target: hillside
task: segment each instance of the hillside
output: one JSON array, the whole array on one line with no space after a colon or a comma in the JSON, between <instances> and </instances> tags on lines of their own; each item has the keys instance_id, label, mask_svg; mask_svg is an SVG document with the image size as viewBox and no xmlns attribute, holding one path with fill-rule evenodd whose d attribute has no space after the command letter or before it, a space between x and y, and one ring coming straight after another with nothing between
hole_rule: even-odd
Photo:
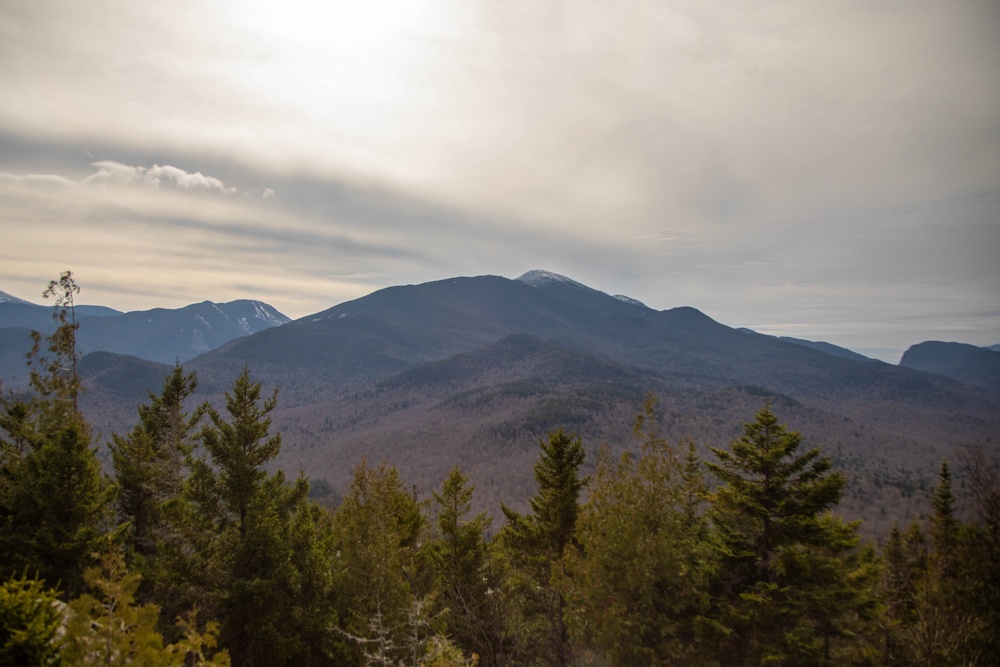
<instances>
[{"instance_id":1,"label":"hillside","mask_svg":"<svg viewBox=\"0 0 1000 667\"><path fill-rule=\"evenodd\" d=\"M900 365L906 367L950 377L969 386L1000 394L1000 351L954 342L927 341L910 347L901 358Z\"/></svg>"},{"instance_id":2,"label":"hillside","mask_svg":"<svg viewBox=\"0 0 1000 667\"><path fill-rule=\"evenodd\" d=\"M932 475L943 456L954 457L958 447L977 442L996 448L1000 429L1000 397L934 374L864 359L858 360L795 343L727 327L689 306L657 311L556 276L532 272L517 280L487 275L388 288L284 325L233 340L185 364L200 376L200 396L216 402L244 364L268 386L281 387L275 425L283 432L284 448L278 464L292 473L302 469L343 489L351 469L363 456L395 463L424 492L438 483L454 463L463 466L480 489L477 503L495 513L500 500L518 505L530 491L536 440L559 425L582 435L592 455L604 442L619 450L632 447L631 424L648 390L660 395L666 435L672 439L692 437L702 446L726 444L765 401L771 402L782 419L832 454L854 480L843 511L870 519L873 530L919 510ZM124 426L137 398L120 401L98 386L87 398L104 416L98 420L104 433Z\"/></svg>"}]
</instances>

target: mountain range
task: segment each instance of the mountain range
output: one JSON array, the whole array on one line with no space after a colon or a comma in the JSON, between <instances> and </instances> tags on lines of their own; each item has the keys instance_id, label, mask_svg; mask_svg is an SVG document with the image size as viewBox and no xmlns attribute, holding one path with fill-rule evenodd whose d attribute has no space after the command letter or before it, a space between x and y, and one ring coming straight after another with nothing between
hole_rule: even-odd
<instances>
[{"instance_id":1,"label":"mountain range","mask_svg":"<svg viewBox=\"0 0 1000 667\"><path fill-rule=\"evenodd\" d=\"M74 308L80 326L77 337L78 348L84 352L110 352L162 363L184 362L234 339L289 322L289 318L261 301L240 300L227 303L214 303L207 301L177 309L159 308L125 313L103 306L81 305ZM30 348L30 330L36 330L44 334L52 333L56 325L51 307L34 304L0 291L0 378L4 378L9 386L22 387L28 381L23 357Z\"/></svg>"},{"instance_id":2,"label":"mountain range","mask_svg":"<svg viewBox=\"0 0 1000 667\"><path fill-rule=\"evenodd\" d=\"M532 271L515 280L494 276L463 277L384 289L291 322L262 302L202 303L179 310L81 316L80 347L104 352L87 355L80 366L91 389L84 396L84 409L101 432L122 431L134 421L135 404L159 386L174 360L198 374L200 399L217 402L244 365L269 387L281 387L275 424L285 443L278 464L293 473L301 469L342 489L360 457L392 461L422 491L436 486L453 465L460 465L477 486L478 506L494 513L500 500L516 506L531 493L537 439L559 425L582 436L592 456L604 444L614 453L635 447L630 429L648 391L657 394L665 434L671 441L690 437L702 447L726 445L766 401L813 446L822 446L853 479L843 512L865 517L874 530L918 511L942 457L956 458L963 446L975 443L996 449L1000 433L1000 392L932 369L885 364L826 343L776 337L723 325L688 305L659 311L627 297L611 295L546 271ZM20 306L26 315L39 316L25 304L0 303L0 372L5 372L14 331L26 332L5 309Z\"/></svg>"}]
</instances>

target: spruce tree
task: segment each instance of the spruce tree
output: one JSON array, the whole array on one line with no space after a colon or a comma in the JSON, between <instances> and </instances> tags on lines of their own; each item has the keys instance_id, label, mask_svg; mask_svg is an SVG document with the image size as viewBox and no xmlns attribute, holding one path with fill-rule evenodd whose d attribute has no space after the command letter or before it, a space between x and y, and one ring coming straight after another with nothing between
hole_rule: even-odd
<instances>
[{"instance_id":1,"label":"spruce tree","mask_svg":"<svg viewBox=\"0 0 1000 667\"><path fill-rule=\"evenodd\" d=\"M271 413L276 406L277 393L261 401L261 382L253 380L245 367L226 394L226 416L209 407L204 407L210 421L198 438L208 459L193 459L179 507L169 509L180 517L192 556L175 561L191 567L187 575L193 600L202 599L210 615L221 624L220 638L236 667L328 664L331 617L329 563L322 511L308 500L309 482L300 476L294 483L287 481L282 471L269 473L266 467L280 451L280 434L271 434Z\"/></svg>"},{"instance_id":2,"label":"spruce tree","mask_svg":"<svg viewBox=\"0 0 1000 667\"><path fill-rule=\"evenodd\" d=\"M22 575L0 583L0 667L45 666L60 664L60 632L63 620L63 614L56 597L56 591L45 587L43 582Z\"/></svg>"},{"instance_id":3,"label":"spruce tree","mask_svg":"<svg viewBox=\"0 0 1000 667\"><path fill-rule=\"evenodd\" d=\"M107 527L107 512L109 501L109 488L83 425L71 421L58 432L46 438L40 447L29 454L20 466L9 495L6 529L0 539L0 554L4 555L7 569L17 572L27 570L71 595L78 593L83 589L83 573Z\"/></svg>"},{"instance_id":4,"label":"spruce tree","mask_svg":"<svg viewBox=\"0 0 1000 667\"><path fill-rule=\"evenodd\" d=\"M444 611L450 635L461 649L487 657L483 664L493 665L492 659L499 653L491 631L498 619L492 617L492 608L489 604L488 548L484 535L491 522L484 512L469 518L474 489L466 476L456 466L443 482L441 490L432 492L437 508L437 539L430 545L430 554L436 575L437 603Z\"/></svg>"},{"instance_id":5,"label":"spruce tree","mask_svg":"<svg viewBox=\"0 0 1000 667\"><path fill-rule=\"evenodd\" d=\"M363 664L377 655L393 664L402 663L433 634L426 615L429 610L422 544L427 532L422 508L412 492L404 487L395 468L384 464L373 468L363 459L355 469L351 484L335 514L333 527L334 541L332 564L337 608L339 612L340 664Z\"/></svg>"},{"instance_id":6,"label":"spruce tree","mask_svg":"<svg viewBox=\"0 0 1000 667\"><path fill-rule=\"evenodd\" d=\"M168 542L177 540L177 529L164 507L179 497L185 471L185 461L193 448L192 431L201 411L189 416L183 404L196 388L195 374L185 375L179 363L165 379L160 395L150 393L149 402L138 407L139 423L125 436L114 435L110 447L116 483L116 504L120 519L128 524L125 541L133 566L143 576L143 584L140 588L140 600L149 601L152 589L166 579L159 556L170 549Z\"/></svg>"},{"instance_id":7,"label":"spruce tree","mask_svg":"<svg viewBox=\"0 0 1000 667\"><path fill-rule=\"evenodd\" d=\"M539 488L529 500L532 513L524 515L501 505L507 522L498 537L514 567L522 576L519 594L527 644L526 651L554 667L564 667L573 663L573 653L564 616L565 600L553 581L553 567L562 557L565 550L573 543L579 509L579 497L587 480L578 473L586 457L581 438L568 434L561 428L550 433L547 438L539 441L541 452L533 471Z\"/></svg>"},{"instance_id":8,"label":"spruce tree","mask_svg":"<svg viewBox=\"0 0 1000 667\"><path fill-rule=\"evenodd\" d=\"M576 641L591 647L610 664L645 665L704 664L708 652L700 648L698 622L708 609L707 589L713 557L706 535L706 523L700 508L704 489L699 458L691 445L683 453L660 436L654 421L654 400L650 399L636 423L636 435L642 439L640 454L625 453L615 462L607 449L602 450L576 529L578 545L565 551L560 584L567 601L567 620Z\"/></svg>"},{"instance_id":9,"label":"spruce tree","mask_svg":"<svg viewBox=\"0 0 1000 667\"><path fill-rule=\"evenodd\" d=\"M79 354L76 344L77 324L73 300L80 290L68 270L56 281L51 281L43 296L57 298L53 313L55 331L47 336L32 331L33 347L28 356L32 394L30 400L5 400L0 425L6 431L0 468L4 484L0 496L0 567L8 577L26 570L71 594L81 591L84 571L100 535L108 529L109 488L91 443L90 428L78 409L78 397L82 388L77 369Z\"/></svg>"},{"instance_id":10,"label":"spruce tree","mask_svg":"<svg viewBox=\"0 0 1000 667\"><path fill-rule=\"evenodd\" d=\"M860 549L855 524L845 524L828 513L840 499L846 481L842 474L832 471L832 463L817 447L800 453L801 436L781 425L768 405L757 413L755 422L744 424L744 434L727 449L711 448L718 461L707 464L720 483L711 497L710 517L717 532L721 561L715 592L715 621L719 630L719 660L725 664L749 666L764 665L825 664L841 646L837 639L865 628L850 627L855 620L863 626L875 607L872 593L875 571L870 552Z\"/></svg>"}]
</instances>

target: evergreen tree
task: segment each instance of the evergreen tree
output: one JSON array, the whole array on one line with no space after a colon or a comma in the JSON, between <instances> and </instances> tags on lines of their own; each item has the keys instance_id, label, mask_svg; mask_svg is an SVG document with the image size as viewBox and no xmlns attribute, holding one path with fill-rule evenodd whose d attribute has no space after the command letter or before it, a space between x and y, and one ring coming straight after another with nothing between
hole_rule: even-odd
<instances>
[{"instance_id":1,"label":"evergreen tree","mask_svg":"<svg viewBox=\"0 0 1000 667\"><path fill-rule=\"evenodd\" d=\"M0 573L9 577L24 571L36 573L51 585L58 585L71 594L79 591L83 583L83 572L98 537L106 528L106 514L109 497L105 479L90 442L90 428L78 410L78 400L81 384L77 371L78 353L76 345L77 322L75 316L74 299L79 290L69 271L50 283L43 296L57 298L53 316L57 328L49 337L32 331L33 347L28 356L33 394L29 401L5 399L0 424L6 433L0 458L0 478L4 482L0 494Z\"/></svg>"},{"instance_id":2,"label":"evergreen tree","mask_svg":"<svg viewBox=\"0 0 1000 667\"><path fill-rule=\"evenodd\" d=\"M579 509L579 496L586 482L578 473L586 455L581 440L566 433L561 428L549 434L547 439L538 441L542 452L533 469L539 490L528 500L533 513L524 515L502 505L507 522L500 534L499 539L515 568L521 576L518 593L521 600L521 614L525 631L526 651L554 667L564 667L573 663L573 656L563 611L566 603L552 580L553 567L562 557L565 550L573 543Z\"/></svg>"},{"instance_id":3,"label":"evergreen tree","mask_svg":"<svg viewBox=\"0 0 1000 667\"><path fill-rule=\"evenodd\" d=\"M984 563L975 563L973 554L979 550L977 530L970 526L963 526L956 517L950 468L945 460L939 469L938 480L933 491L928 544L922 575L916 582L913 593L915 602L909 630L914 663L922 665L966 665L980 662L979 648L985 624L975 601L981 588Z\"/></svg>"},{"instance_id":4,"label":"evergreen tree","mask_svg":"<svg viewBox=\"0 0 1000 667\"><path fill-rule=\"evenodd\" d=\"M75 295L81 291L74 279L71 271L64 271L58 280L51 281L43 294L44 298L55 297L53 316L55 331L47 337L36 331L31 332L32 348L28 355L31 387L43 402L42 418L50 430L68 419L79 419L79 394L83 387L77 370L80 356L75 339L80 325L75 316Z\"/></svg>"},{"instance_id":5,"label":"evergreen tree","mask_svg":"<svg viewBox=\"0 0 1000 667\"><path fill-rule=\"evenodd\" d=\"M744 424L744 435L727 450L711 448L718 461L707 465L720 481L711 498L710 516L717 531L722 564L716 585L715 616L719 636L720 662L733 665L820 665L836 661L840 644L836 640L864 629L875 609L872 588L876 571L869 551L860 549L855 524L845 524L828 514L841 497L846 478L830 470L833 463L816 448L800 454L801 436L780 424L768 405L758 411L755 422Z\"/></svg>"},{"instance_id":6,"label":"evergreen tree","mask_svg":"<svg viewBox=\"0 0 1000 667\"><path fill-rule=\"evenodd\" d=\"M1000 467L996 458L990 459L984 447L972 447L962 454L962 467L968 489L973 519L964 532L966 546L963 555L972 574L971 594L968 601L977 611L981 624L981 630L975 644L983 664L993 666L1000 665Z\"/></svg>"},{"instance_id":7,"label":"evergreen tree","mask_svg":"<svg viewBox=\"0 0 1000 667\"><path fill-rule=\"evenodd\" d=\"M0 553L7 575L26 570L72 595L82 591L84 568L106 528L109 489L83 425L71 420L58 432L45 438L39 447L28 454L17 468L16 475L8 492L4 529L0 535Z\"/></svg>"},{"instance_id":8,"label":"evergreen tree","mask_svg":"<svg viewBox=\"0 0 1000 667\"><path fill-rule=\"evenodd\" d=\"M456 466L443 482L441 490L432 492L438 510L437 521L438 537L430 546L432 564L437 575L438 605L445 610L449 633L459 647L468 652L484 656L483 665L494 665L503 648L496 645L494 628L499 620L492 615L493 608L489 603L489 556L485 533L491 522L484 512L468 519L475 487L468 484L468 479Z\"/></svg>"},{"instance_id":9,"label":"evergreen tree","mask_svg":"<svg viewBox=\"0 0 1000 667\"><path fill-rule=\"evenodd\" d=\"M0 667L48 666L60 664L60 640L59 636L63 615L56 597L56 591L46 588L42 582L36 579L29 579L23 575L0 584Z\"/></svg>"},{"instance_id":10,"label":"evergreen tree","mask_svg":"<svg viewBox=\"0 0 1000 667\"><path fill-rule=\"evenodd\" d=\"M125 436L114 435L110 448L116 483L116 504L120 519L129 525L124 539L132 566L143 578L139 593L140 599L148 601L156 597L159 604L165 604L168 612L181 612L170 605L171 593L166 589L169 579L162 553L170 553L172 543L179 539L178 530L165 506L178 501L184 476L185 461L193 449L192 431L201 411L189 416L184 409L184 401L196 390L195 374L185 375L179 363L166 378L160 395L149 394L149 402L138 407L139 423Z\"/></svg>"},{"instance_id":11,"label":"evergreen tree","mask_svg":"<svg viewBox=\"0 0 1000 667\"><path fill-rule=\"evenodd\" d=\"M650 399L637 421L636 432L643 442L639 457L626 453L615 463L606 449L602 450L576 530L579 546L566 550L560 582L567 602L567 621L576 640L592 647L612 664L645 665L702 664L706 651L699 651L697 627L701 616L708 610L708 585L712 554L706 535L707 525L699 509L705 489L696 452L691 445L683 456L653 428L655 399Z\"/></svg>"},{"instance_id":12,"label":"evergreen tree","mask_svg":"<svg viewBox=\"0 0 1000 667\"><path fill-rule=\"evenodd\" d=\"M334 516L333 570L341 639L341 664L380 664L372 656L376 654L393 664L406 662L434 633L431 620L427 617L430 607L426 598L429 593L422 554L422 541L426 534L423 512L414 495L403 487L396 468L384 465L372 469L364 459L355 470L351 485Z\"/></svg>"},{"instance_id":13,"label":"evergreen tree","mask_svg":"<svg viewBox=\"0 0 1000 667\"><path fill-rule=\"evenodd\" d=\"M957 575L958 559L959 523L955 515L955 498L952 492L952 481L950 468L946 461L942 461L932 497L932 511L929 535L934 556L934 566L940 569L939 576L945 579L954 579Z\"/></svg>"},{"instance_id":14,"label":"evergreen tree","mask_svg":"<svg viewBox=\"0 0 1000 667\"><path fill-rule=\"evenodd\" d=\"M105 544L99 564L86 570L86 579L91 592L85 593L70 602L65 627L65 640L61 657L68 665L132 664L153 667L229 667L229 658L224 651L216 652L210 659L207 655L215 646L216 625L210 624L203 633L198 631L194 613L180 621L182 639L174 645L166 646L158 629L159 610L153 603L139 604L135 598L141 576L128 570L124 559L111 542Z\"/></svg>"},{"instance_id":15,"label":"evergreen tree","mask_svg":"<svg viewBox=\"0 0 1000 667\"><path fill-rule=\"evenodd\" d=\"M218 476L220 499L227 514L231 516L242 539L247 536L247 517L252 503L268 476L265 466L279 453L281 444L280 434L269 435L272 420L270 414L277 405L277 389L261 404L261 383L251 379L248 367L244 368L234 382L231 391L226 393L226 409L229 421L209 405L205 409L211 423L200 435L201 443L219 471Z\"/></svg>"},{"instance_id":16,"label":"evergreen tree","mask_svg":"<svg viewBox=\"0 0 1000 667\"><path fill-rule=\"evenodd\" d=\"M270 435L271 413L276 405L276 392L261 403L261 385L244 369L226 395L226 418L211 407L204 408L210 420L199 436L209 460L193 459L179 507L175 509L192 555L173 562L199 568L186 573L192 595L188 602L202 600L210 615L221 623L221 639L236 666L329 664L329 628L332 624L328 554L321 509L308 501L309 484L303 477L290 484L282 472L268 473L265 466L279 453L280 435Z\"/></svg>"}]
</instances>

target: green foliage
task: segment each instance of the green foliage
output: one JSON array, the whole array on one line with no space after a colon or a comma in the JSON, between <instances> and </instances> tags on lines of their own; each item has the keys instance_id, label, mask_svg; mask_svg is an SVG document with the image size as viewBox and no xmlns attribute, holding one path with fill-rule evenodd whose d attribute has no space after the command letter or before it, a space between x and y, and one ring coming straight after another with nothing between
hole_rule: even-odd
<instances>
[{"instance_id":1,"label":"green foliage","mask_svg":"<svg viewBox=\"0 0 1000 667\"><path fill-rule=\"evenodd\" d=\"M495 656L503 649L496 645L495 627L503 621L494 614L495 608L490 603L489 553L485 537L490 521L484 512L468 519L472 503L474 488L470 485L466 476L456 467L443 482L440 492L431 492L437 507L437 524L438 538L429 544L430 562L436 574L437 601L444 612L450 634L458 646L471 653Z\"/></svg>"},{"instance_id":2,"label":"green foliage","mask_svg":"<svg viewBox=\"0 0 1000 667\"><path fill-rule=\"evenodd\" d=\"M225 651L215 652L217 627L210 623L203 633L198 631L195 611L178 622L184 638L172 645L164 646L163 637L157 629L159 610L154 604L137 604L136 597L141 575L128 571L124 559L112 543L107 542L98 565L87 570L86 580L93 593L85 593L69 603L66 624L66 636L61 657L66 665L131 664L153 667L229 667L229 658Z\"/></svg>"},{"instance_id":3,"label":"green foliage","mask_svg":"<svg viewBox=\"0 0 1000 667\"><path fill-rule=\"evenodd\" d=\"M89 440L86 427L74 420L68 422L52 436L46 436L39 446L27 454L14 471L11 487L7 488L3 529L0 533L0 554L7 576L25 569L73 594L82 590L84 568L106 527L109 489Z\"/></svg>"},{"instance_id":4,"label":"green foliage","mask_svg":"<svg viewBox=\"0 0 1000 667\"><path fill-rule=\"evenodd\" d=\"M874 614L873 587L875 572L870 553L860 548L855 524L845 524L828 513L839 500L846 478L831 470L832 463L815 448L800 454L801 437L780 424L767 405L758 412L756 421L744 425L744 435L732 443L730 450L712 449L718 461L707 465L721 482L711 497L710 517L716 530L721 566L715 586L714 617L719 640L719 661L733 665L775 665L822 664L847 659L839 654L836 639L853 634L852 623Z\"/></svg>"},{"instance_id":5,"label":"green foliage","mask_svg":"<svg viewBox=\"0 0 1000 667\"><path fill-rule=\"evenodd\" d=\"M112 548L107 548L101 557L100 564L87 570L85 576L87 584L96 594L85 593L70 603L66 632L67 639L63 654L66 663L77 665L100 664L139 664L156 666L169 665L161 636L155 628L160 612L154 605L135 605L135 594L140 579L138 575L127 571L122 557Z\"/></svg>"},{"instance_id":6,"label":"green foliage","mask_svg":"<svg viewBox=\"0 0 1000 667\"><path fill-rule=\"evenodd\" d=\"M146 601L156 595L169 613L181 613L171 602L171 594L166 588L170 580L165 555L177 550L180 537L175 514L168 512L167 505L176 502L180 494L185 472L185 461L193 449L191 433L201 414L200 410L189 416L184 407L184 401L196 390L195 374L185 375L180 365L176 365L171 374L167 376L160 395L149 394L149 403L138 406L139 423L125 436L114 435L109 447L116 480L115 502L120 520L127 524L125 543L131 564L144 577L139 596Z\"/></svg>"},{"instance_id":7,"label":"green foliage","mask_svg":"<svg viewBox=\"0 0 1000 667\"><path fill-rule=\"evenodd\" d=\"M886 603L886 663L893 665L941 665L998 664L1000 657L996 651L996 580L1000 555L985 525L963 524L956 517L950 467L943 461L932 497L932 509L927 534L916 521L903 536L897 528L892 531L883 549L884 571L881 594Z\"/></svg>"},{"instance_id":8,"label":"green foliage","mask_svg":"<svg viewBox=\"0 0 1000 667\"><path fill-rule=\"evenodd\" d=\"M178 565L194 565L203 568L187 581L221 625L221 637L236 665L322 665L327 659L332 610L327 538L323 512L308 501L309 484L303 477L290 484L282 472L269 473L265 467L280 451L280 435L270 435L271 413L276 404L276 392L261 403L261 383L251 379L245 368L226 395L227 416L206 407L210 423L199 436L209 460L193 460L183 495L185 503L175 510L181 524L185 526L191 557L177 559Z\"/></svg>"},{"instance_id":9,"label":"green foliage","mask_svg":"<svg viewBox=\"0 0 1000 667\"><path fill-rule=\"evenodd\" d=\"M667 443L655 430L642 430L652 424L654 402L650 401L637 421L636 433L644 439L639 457L626 453L616 462L603 450L576 528L578 547L566 551L560 583L567 602L567 622L575 639L594 648L612 664L645 665L699 664L697 623L709 606L708 587L713 550L705 538L707 526L699 509L704 488L699 462L692 445L682 457L677 448Z\"/></svg>"},{"instance_id":10,"label":"green foliage","mask_svg":"<svg viewBox=\"0 0 1000 667\"><path fill-rule=\"evenodd\" d=\"M90 428L78 411L78 397L81 387L77 367L75 296L80 290L68 271L49 284L43 295L57 297L53 315L57 329L48 337L32 331L33 347L28 356L33 396L28 400L3 399L0 427L5 433L0 450L0 566L0 574L8 577L22 571L37 572L39 577L73 594L82 589L83 571L97 539L106 528L106 512L109 499L107 485L90 442Z\"/></svg>"},{"instance_id":11,"label":"green foliage","mask_svg":"<svg viewBox=\"0 0 1000 667\"><path fill-rule=\"evenodd\" d=\"M0 667L19 667L55 665L59 664L60 641L58 635L63 616L54 590L46 589L42 581L22 576L0 583Z\"/></svg>"},{"instance_id":12,"label":"green foliage","mask_svg":"<svg viewBox=\"0 0 1000 667\"><path fill-rule=\"evenodd\" d=\"M58 280L51 281L43 294L44 298L55 297L53 313L56 329L50 336L44 336L36 331L32 331L32 349L28 356L28 365L30 369L30 385L44 403L42 415L48 427L53 428L67 419L79 418L78 401L81 385L78 366L80 356L76 344L76 336L79 326L75 316L75 295L80 292L80 287L76 284L71 271L64 271Z\"/></svg>"},{"instance_id":13,"label":"green foliage","mask_svg":"<svg viewBox=\"0 0 1000 667\"><path fill-rule=\"evenodd\" d=\"M229 422L210 406L205 408L211 423L201 434L201 442L219 471L220 496L226 509L234 515L241 534L246 534L246 520L251 504L268 474L264 466L278 454L281 444L280 434L270 435L271 419L269 415L277 405L277 389L261 404L261 383L251 380L249 368L245 367L234 382L231 392L226 392L226 411L229 417Z\"/></svg>"},{"instance_id":14,"label":"green foliage","mask_svg":"<svg viewBox=\"0 0 1000 667\"><path fill-rule=\"evenodd\" d=\"M403 487L396 468L383 465L372 469L364 459L355 470L351 485L335 515L333 528L334 552L332 565L341 633L347 640L342 646L345 661L363 665L366 646L376 641L385 659L404 660L414 647L411 629L423 636L430 635L430 623L415 625L415 617L430 609L423 599L427 589L421 545L425 532L425 521L419 504L413 494Z\"/></svg>"},{"instance_id":15,"label":"green foliage","mask_svg":"<svg viewBox=\"0 0 1000 667\"><path fill-rule=\"evenodd\" d=\"M587 480L578 474L586 455L581 440L558 429L549 434L547 439L538 441L542 452L533 469L539 490L529 499L532 514L522 515L502 505L507 522L499 536L499 542L507 554L516 574L511 580L519 600L518 616L524 652L557 667L573 663L572 650L563 612L565 601L552 580L553 567L562 557L565 550L573 543L579 509L579 496Z\"/></svg>"},{"instance_id":16,"label":"green foliage","mask_svg":"<svg viewBox=\"0 0 1000 667\"><path fill-rule=\"evenodd\" d=\"M181 639L166 648L176 663L185 667L231 667L228 653L224 650L217 650L219 625L216 621L208 621L203 632L198 630L197 611L193 610L185 616L178 618L177 625L181 631Z\"/></svg>"}]
</instances>

